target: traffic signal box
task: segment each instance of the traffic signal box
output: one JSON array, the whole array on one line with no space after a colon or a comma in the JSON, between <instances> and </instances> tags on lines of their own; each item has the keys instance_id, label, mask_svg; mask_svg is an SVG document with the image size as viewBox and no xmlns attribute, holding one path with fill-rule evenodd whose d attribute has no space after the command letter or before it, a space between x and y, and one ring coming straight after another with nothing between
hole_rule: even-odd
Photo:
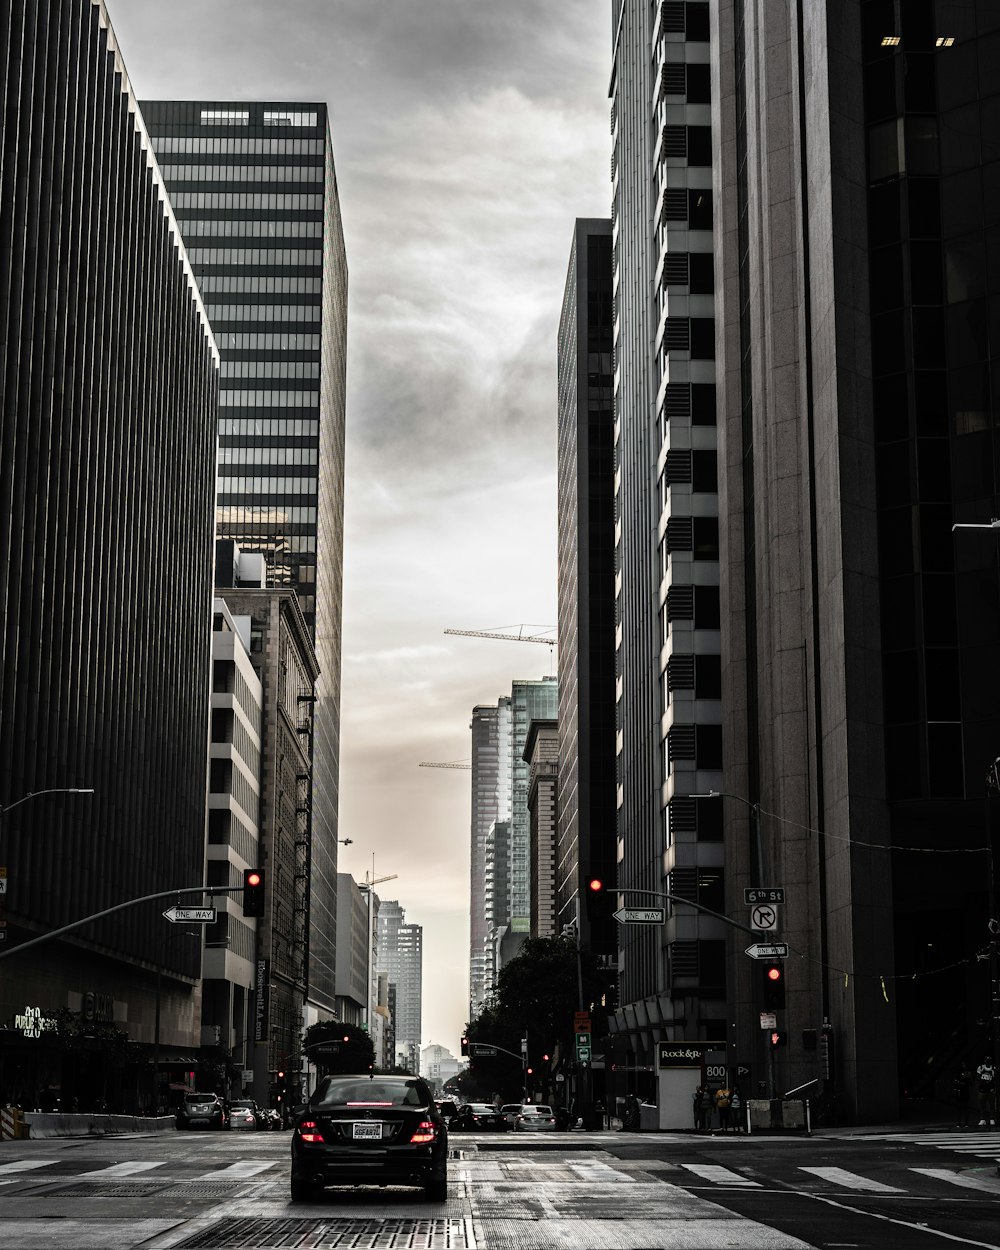
<instances>
[{"instance_id":1,"label":"traffic signal box","mask_svg":"<svg viewBox=\"0 0 1000 1250\"><path fill-rule=\"evenodd\" d=\"M242 902L243 912L246 917L257 918L265 917L265 875L262 869L245 869L244 874L244 880Z\"/></svg>"},{"instance_id":2,"label":"traffic signal box","mask_svg":"<svg viewBox=\"0 0 1000 1250\"><path fill-rule=\"evenodd\" d=\"M464 1036L461 1039L461 1055L465 1057L469 1056L469 1038Z\"/></svg>"},{"instance_id":3,"label":"traffic signal box","mask_svg":"<svg viewBox=\"0 0 1000 1250\"><path fill-rule=\"evenodd\" d=\"M763 978L762 1005L765 1011L772 1012L785 1009L785 975L783 966L779 964L770 964L765 966Z\"/></svg>"}]
</instances>

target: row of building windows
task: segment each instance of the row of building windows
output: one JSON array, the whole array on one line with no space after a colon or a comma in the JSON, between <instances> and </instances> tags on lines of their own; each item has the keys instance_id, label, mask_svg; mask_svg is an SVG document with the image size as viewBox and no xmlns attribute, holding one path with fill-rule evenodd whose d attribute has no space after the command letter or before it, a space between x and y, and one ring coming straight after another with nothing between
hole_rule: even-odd
<instances>
[{"instance_id":1,"label":"row of building windows","mask_svg":"<svg viewBox=\"0 0 1000 1250\"><path fill-rule=\"evenodd\" d=\"M209 812L209 825L208 840L211 845L229 845L235 854L251 865L257 864L258 840L244 822L234 813L226 809L211 808Z\"/></svg>"},{"instance_id":2,"label":"row of building windows","mask_svg":"<svg viewBox=\"0 0 1000 1250\"><path fill-rule=\"evenodd\" d=\"M258 824L258 795L254 788L254 784L235 761L213 758L210 762L210 793L215 794L229 794L247 815L253 824Z\"/></svg>"},{"instance_id":3,"label":"row of building windows","mask_svg":"<svg viewBox=\"0 0 1000 1250\"><path fill-rule=\"evenodd\" d=\"M177 191L170 194L171 206L175 209L199 209L252 210L321 211L323 207L323 194L299 192L276 193L254 192L197 192Z\"/></svg>"},{"instance_id":4,"label":"row of building windows","mask_svg":"<svg viewBox=\"0 0 1000 1250\"><path fill-rule=\"evenodd\" d=\"M307 447L249 447L228 446L220 448L219 464L264 465L316 465L318 461L318 449Z\"/></svg>"},{"instance_id":5,"label":"row of building windows","mask_svg":"<svg viewBox=\"0 0 1000 1250\"><path fill-rule=\"evenodd\" d=\"M206 310L210 321L263 321L286 322L302 321L319 322L320 308L315 304L227 304L206 304Z\"/></svg>"},{"instance_id":6,"label":"row of building windows","mask_svg":"<svg viewBox=\"0 0 1000 1250\"><path fill-rule=\"evenodd\" d=\"M264 154L291 155L320 155L324 154L325 140L321 138L290 138L202 137L154 136L152 140L154 151L158 153L192 153L249 155Z\"/></svg>"},{"instance_id":7,"label":"row of building windows","mask_svg":"<svg viewBox=\"0 0 1000 1250\"><path fill-rule=\"evenodd\" d=\"M290 419L278 418L221 418L218 426L219 436L248 437L272 437L276 436L317 437L319 432L319 421L299 418Z\"/></svg>"},{"instance_id":8,"label":"row of building windows","mask_svg":"<svg viewBox=\"0 0 1000 1250\"><path fill-rule=\"evenodd\" d=\"M238 494L251 494L255 495L272 494L290 495L294 494L317 495L318 483L315 477L278 476L274 477L233 477L223 476L220 472L219 483L220 503L224 496Z\"/></svg>"},{"instance_id":9,"label":"row of building windows","mask_svg":"<svg viewBox=\"0 0 1000 1250\"><path fill-rule=\"evenodd\" d=\"M224 351L319 351L321 347L321 336L317 333L220 332L216 330L215 335L217 346Z\"/></svg>"},{"instance_id":10,"label":"row of building windows","mask_svg":"<svg viewBox=\"0 0 1000 1250\"><path fill-rule=\"evenodd\" d=\"M283 111L264 111L262 124L266 127L274 126L289 127L316 127L318 123L318 114L314 111L291 112ZM200 124L208 126L221 125L233 126L250 124L250 112L246 110L216 110L200 110Z\"/></svg>"},{"instance_id":11,"label":"row of building windows","mask_svg":"<svg viewBox=\"0 0 1000 1250\"><path fill-rule=\"evenodd\" d=\"M215 744L230 744L246 765L251 775L255 777L259 776L260 770L259 748L254 742L244 723L231 709L215 708L212 713L211 741Z\"/></svg>"},{"instance_id":12,"label":"row of building windows","mask_svg":"<svg viewBox=\"0 0 1000 1250\"><path fill-rule=\"evenodd\" d=\"M215 660L213 664L213 676L212 693L231 694L259 735L260 729L260 714L259 705L239 668L231 661Z\"/></svg>"},{"instance_id":13,"label":"row of building windows","mask_svg":"<svg viewBox=\"0 0 1000 1250\"><path fill-rule=\"evenodd\" d=\"M299 293L322 294L322 278L318 276L310 276L222 274L224 275L200 275L197 280L202 294L208 292L282 294L294 294Z\"/></svg>"},{"instance_id":14,"label":"row of building windows","mask_svg":"<svg viewBox=\"0 0 1000 1250\"><path fill-rule=\"evenodd\" d=\"M318 379L320 375L320 361L297 361L282 360L253 361L228 359L222 361L220 367L220 376L224 378L243 378L248 379L265 378Z\"/></svg>"},{"instance_id":15,"label":"row of building windows","mask_svg":"<svg viewBox=\"0 0 1000 1250\"><path fill-rule=\"evenodd\" d=\"M248 926L245 921L235 915L221 910L215 923L205 927L205 944L207 948L216 947L224 947L232 954L249 961L253 961L255 954L255 931Z\"/></svg>"},{"instance_id":16,"label":"row of building windows","mask_svg":"<svg viewBox=\"0 0 1000 1250\"><path fill-rule=\"evenodd\" d=\"M195 181L232 182L323 182L325 171L324 165L254 164L163 164L160 169L166 183Z\"/></svg>"},{"instance_id":17,"label":"row of building windows","mask_svg":"<svg viewBox=\"0 0 1000 1250\"><path fill-rule=\"evenodd\" d=\"M240 219L234 220L222 220L199 218L178 218L178 224L185 239L198 236L242 237L257 238L323 238L323 221L295 221Z\"/></svg>"},{"instance_id":18,"label":"row of building windows","mask_svg":"<svg viewBox=\"0 0 1000 1250\"><path fill-rule=\"evenodd\" d=\"M250 408L271 407L294 408L317 408L319 404L319 392L315 390L222 390L219 395L219 408Z\"/></svg>"},{"instance_id":19,"label":"row of building windows","mask_svg":"<svg viewBox=\"0 0 1000 1250\"><path fill-rule=\"evenodd\" d=\"M272 503L266 504L249 504L239 499L216 506L216 520L221 529L226 530L238 527L257 526L257 533L261 529L272 529L284 531L287 526L297 524L315 526L317 519L317 510L315 506L285 506Z\"/></svg>"},{"instance_id":20,"label":"row of building windows","mask_svg":"<svg viewBox=\"0 0 1000 1250\"><path fill-rule=\"evenodd\" d=\"M252 248L248 249L219 247L194 247L188 249L188 256L192 265L235 265L316 267L323 264L322 248L262 249Z\"/></svg>"}]
</instances>

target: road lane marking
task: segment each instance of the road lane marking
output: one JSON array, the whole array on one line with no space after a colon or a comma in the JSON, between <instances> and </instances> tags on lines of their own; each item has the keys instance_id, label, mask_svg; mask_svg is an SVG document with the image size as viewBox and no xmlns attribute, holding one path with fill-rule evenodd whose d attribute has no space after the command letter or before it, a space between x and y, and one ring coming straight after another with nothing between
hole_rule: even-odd
<instances>
[{"instance_id":1,"label":"road lane marking","mask_svg":"<svg viewBox=\"0 0 1000 1250\"><path fill-rule=\"evenodd\" d=\"M127 1162L121 1163L78 1175L75 1179L104 1179L127 1176L148 1171L157 1168L165 1166L165 1162Z\"/></svg>"},{"instance_id":2,"label":"road lane marking","mask_svg":"<svg viewBox=\"0 0 1000 1250\"><path fill-rule=\"evenodd\" d=\"M933 1227L926 1223L914 1222L888 1216L877 1212L856 1208L845 1202L834 1198L808 1191L788 1190L815 1201L858 1215L879 1220L966 1245L978 1247L982 1250L1000 1250L1000 1244L983 1242L955 1235Z\"/></svg>"},{"instance_id":3,"label":"road lane marking","mask_svg":"<svg viewBox=\"0 0 1000 1250\"><path fill-rule=\"evenodd\" d=\"M0 1174L8 1174L12 1172L19 1172L38 1169L51 1166L60 1161L53 1159L44 1159L42 1160L23 1160L0 1164Z\"/></svg>"},{"instance_id":4,"label":"road lane marking","mask_svg":"<svg viewBox=\"0 0 1000 1250\"><path fill-rule=\"evenodd\" d=\"M208 1172L197 1177L197 1181L235 1179L249 1177L278 1166L278 1162L274 1160L263 1161L257 1160L248 1160L232 1164L225 1168Z\"/></svg>"},{"instance_id":5,"label":"road lane marking","mask_svg":"<svg viewBox=\"0 0 1000 1250\"><path fill-rule=\"evenodd\" d=\"M737 1185L741 1187L761 1187L759 1182L747 1178L724 1167L716 1165L709 1165L689 1164L685 1163L680 1166L703 1178L718 1184L729 1185Z\"/></svg>"},{"instance_id":6,"label":"road lane marking","mask_svg":"<svg viewBox=\"0 0 1000 1250\"><path fill-rule=\"evenodd\" d=\"M903 1193L905 1190L875 1181L838 1167L819 1166L799 1167L799 1170L812 1174L820 1178L850 1189L884 1193Z\"/></svg>"},{"instance_id":7,"label":"road lane marking","mask_svg":"<svg viewBox=\"0 0 1000 1250\"><path fill-rule=\"evenodd\" d=\"M941 1180L963 1187L990 1193L994 1195L1000 1195L1000 1179L985 1177L980 1178L954 1172L947 1169L921 1168L911 1168L909 1170L928 1177Z\"/></svg>"}]
</instances>

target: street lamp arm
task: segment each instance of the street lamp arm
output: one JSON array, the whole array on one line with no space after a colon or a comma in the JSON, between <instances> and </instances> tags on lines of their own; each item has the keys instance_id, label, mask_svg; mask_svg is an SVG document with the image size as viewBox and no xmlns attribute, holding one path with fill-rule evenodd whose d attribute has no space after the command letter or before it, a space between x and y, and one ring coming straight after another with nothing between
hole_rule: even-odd
<instances>
[{"instance_id":1,"label":"street lamp arm","mask_svg":"<svg viewBox=\"0 0 1000 1250\"><path fill-rule=\"evenodd\" d=\"M13 809L30 800L46 794L59 793L92 794L96 791L92 788L62 787L44 789L36 792L29 792L19 799L4 807L0 807L0 817L4 816Z\"/></svg>"},{"instance_id":2,"label":"street lamp arm","mask_svg":"<svg viewBox=\"0 0 1000 1250\"><path fill-rule=\"evenodd\" d=\"M177 897L181 895L241 893L244 886L222 887L204 885L162 891L135 898L79 919L57 929L0 952L1 960L112 914L125 910L149 901Z\"/></svg>"}]
</instances>

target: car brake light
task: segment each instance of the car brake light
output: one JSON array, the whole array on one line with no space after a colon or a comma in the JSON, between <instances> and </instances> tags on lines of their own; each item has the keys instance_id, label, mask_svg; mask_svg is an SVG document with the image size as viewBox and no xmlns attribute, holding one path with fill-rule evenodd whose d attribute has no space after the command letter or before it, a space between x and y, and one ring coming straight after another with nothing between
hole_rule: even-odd
<instances>
[{"instance_id":1,"label":"car brake light","mask_svg":"<svg viewBox=\"0 0 1000 1250\"><path fill-rule=\"evenodd\" d=\"M426 1120L421 1122L411 1136L410 1143L425 1143L434 1141L437 1134L437 1128L433 1121Z\"/></svg>"},{"instance_id":2,"label":"car brake light","mask_svg":"<svg viewBox=\"0 0 1000 1250\"><path fill-rule=\"evenodd\" d=\"M312 1121L303 1121L299 1126L298 1130L301 1140L313 1143L324 1143L324 1138L319 1132L315 1131L318 1127L316 1123Z\"/></svg>"}]
</instances>

